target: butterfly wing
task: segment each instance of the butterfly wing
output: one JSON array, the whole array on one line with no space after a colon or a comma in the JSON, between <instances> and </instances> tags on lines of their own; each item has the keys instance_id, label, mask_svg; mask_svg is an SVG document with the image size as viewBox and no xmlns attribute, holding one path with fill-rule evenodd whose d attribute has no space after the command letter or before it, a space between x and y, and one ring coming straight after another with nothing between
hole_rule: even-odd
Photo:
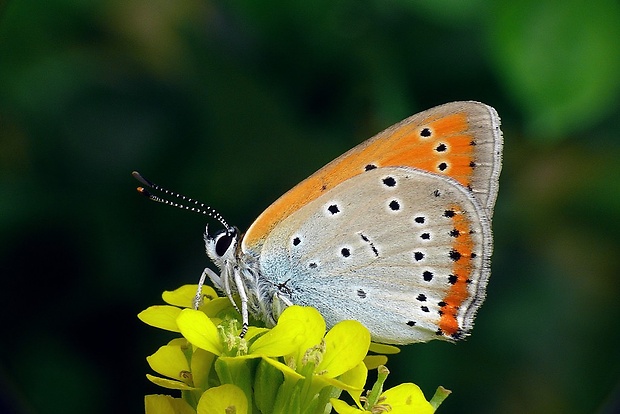
<instances>
[{"instance_id":1,"label":"butterfly wing","mask_svg":"<svg viewBox=\"0 0 620 414\"><path fill-rule=\"evenodd\" d=\"M475 312L483 301L492 247L490 224L483 208L471 192L455 180L407 167L383 167L370 170L347 180L297 210L277 225L266 239L259 259L262 276L285 291L293 303L317 308L330 326L341 320L358 319L370 330L374 341L386 343L409 343L437 339L454 340L466 335L473 323Z\"/></svg>"},{"instance_id":2,"label":"butterfly wing","mask_svg":"<svg viewBox=\"0 0 620 414\"><path fill-rule=\"evenodd\" d=\"M454 179L476 198L490 220L498 189L498 179L501 167L502 137L499 127L500 121L496 111L491 107L478 102L451 102L412 116L378 134L339 157L296 186L281 197L262 213L246 232L242 245L244 250L259 253L267 236L283 220L313 200L330 191L341 183L370 169L394 166L403 166L416 168Z\"/></svg>"}]
</instances>

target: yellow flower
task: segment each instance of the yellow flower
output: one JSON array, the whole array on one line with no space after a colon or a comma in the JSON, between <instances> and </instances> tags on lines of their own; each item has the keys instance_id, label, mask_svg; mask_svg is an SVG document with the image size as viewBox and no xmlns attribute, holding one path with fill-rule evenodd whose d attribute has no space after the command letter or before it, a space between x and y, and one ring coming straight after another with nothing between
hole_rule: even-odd
<instances>
[{"instance_id":1,"label":"yellow flower","mask_svg":"<svg viewBox=\"0 0 620 414\"><path fill-rule=\"evenodd\" d=\"M196 414L196 412L184 399L176 398L166 395L147 395L145 398L145 414Z\"/></svg>"},{"instance_id":2,"label":"yellow flower","mask_svg":"<svg viewBox=\"0 0 620 414\"><path fill-rule=\"evenodd\" d=\"M261 358L282 372L290 382L307 381L302 387L304 392L300 396L302 403L315 397L323 388L331 386L341 390L347 390L358 402L366 379L367 371L363 363L370 343L370 333L358 321L343 321L334 326L325 336L325 323L321 315L314 308L295 306L291 306L284 310L275 327L267 332L249 329L246 338L240 339L236 331L224 333L202 312L190 309L181 310L176 322L180 331L188 341L196 347L219 356L220 370L225 376L240 377L234 373L246 367L240 360L255 358ZM248 383L241 387L250 393L252 384ZM278 361L278 357L285 357L289 364ZM251 340L260 333L264 335Z\"/></svg>"},{"instance_id":3,"label":"yellow flower","mask_svg":"<svg viewBox=\"0 0 620 414\"><path fill-rule=\"evenodd\" d=\"M162 295L168 305L150 307L138 315L141 320L149 325L183 335L161 347L146 359L150 366L160 377L147 374L147 378L156 384L182 393L182 399L153 395L145 397L146 414L216 414L229 412L267 414L300 413L317 414L325 412L331 402L338 413L364 413L362 401L370 412L389 409L398 414L413 409L422 414L431 413L435 410L424 398L420 390L413 384L404 384L382 393L376 384L371 393L374 397L361 398L369 368L379 367L387 361L384 355L367 355L370 346L374 352L393 353L399 348L371 343L369 331L358 321L341 321L326 332L325 320L315 308L290 306L284 310L273 329L250 326L244 337L240 337L241 325L238 313L227 298L219 298L214 290L207 286L203 287L201 304L198 310L192 309L197 285L187 285ZM351 407L337 398L343 390L351 395L358 407Z\"/></svg>"},{"instance_id":4,"label":"yellow flower","mask_svg":"<svg viewBox=\"0 0 620 414\"><path fill-rule=\"evenodd\" d=\"M152 370L168 378L163 378L147 374L147 378L152 382L165 388L190 391L196 391L203 388L206 381L206 375L214 361L214 355L208 353L201 350L192 351L184 337L171 340L168 344L161 347L152 355L146 358ZM166 291L161 295L169 305L152 306L138 314L140 320L152 326L174 332L180 332L176 320L182 311L180 307L191 307L198 285L185 285L173 291ZM202 291L205 307L213 307L212 303L221 304L214 289L208 286L203 286Z\"/></svg>"},{"instance_id":5,"label":"yellow flower","mask_svg":"<svg viewBox=\"0 0 620 414\"><path fill-rule=\"evenodd\" d=\"M429 403L425 397L421 390L417 385L410 383L404 383L390 389L382 393L381 390L389 372L385 366L378 367L378 377L376 382L372 389L364 399L364 407L352 407L345 402L335 398L330 400L335 411L339 414L353 414L368 413L375 414L379 413L402 414L432 414L451 392L440 386Z\"/></svg>"},{"instance_id":6,"label":"yellow flower","mask_svg":"<svg viewBox=\"0 0 620 414\"><path fill-rule=\"evenodd\" d=\"M243 391L234 385L230 384L225 384L217 387L211 388L204 392L197 406L197 414L226 414L230 413L241 414L248 414L248 402Z\"/></svg>"},{"instance_id":7,"label":"yellow flower","mask_svg":"<svg viewBox=\"0 0 620 414\"><path fill-rule=\"evenodd\" d=\"M286 327L304 327L287 338L279 337L279 341L285 339L297 344L293 351L284 356L284 362L274 358L263 358L266 362L283 373L285 378L282 387L296 396L297 400L275 400L276 408L281 412L294 411L296 403L302 407L319 397L319 406L327 404L330 396L337 395L344 389L358 402L367 376L367 369L363 362L370 343L370 335L367 329L357 321L342 321L336 325L325 335L325 322L320 314L315 308L292 306L286 309L279 318L278 325L270 332L258 340L260 340L270 334L277 335L280 322L285 332L290 329Z\"/></svg>"},{"instance_id":8,"label":"yellow flower","mask_svg":"<svg viewBox=\"0 0 620 414\"><path fill-rule=\"evenodd\" d=\"M173 291L165 291L161 296L168 305L162 305L152 306L138 314L138 318L145 323L154 327L174 332L179 332L176 320L181 312L182 308L191 308L193 299L196 293L197 285L185 285ZM212 302L216 304L221 304L223 298L218 298L217 294L214 289L209 286L203 286L202 291L204 307L213 307ZM231 302L227 301L229 307Z\"/></svg>"},{"instance_id":9,"label":"yellow flower","mask_svg":"<svg viewBox=\"0 0 620 414\"><path fill-rule=\"evenodd\" d=\"M435 410L431 404L426 400L421 390L417 385L410 383L403 383L384 392L379 398L377 403L367 409L360 409L350 406L343 401L335 399L330 400L336 413L343 414L374 413L381 412L385 412L391 414L432 414Z\"/></svg>"}]
</instances>

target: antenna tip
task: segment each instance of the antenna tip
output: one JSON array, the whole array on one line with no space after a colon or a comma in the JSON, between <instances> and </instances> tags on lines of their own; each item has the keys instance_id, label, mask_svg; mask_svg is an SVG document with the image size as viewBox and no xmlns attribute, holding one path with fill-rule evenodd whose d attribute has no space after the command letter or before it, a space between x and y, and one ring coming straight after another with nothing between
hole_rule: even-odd
<instances>
[{"instance_id":1,"label":"antenna tip","mask_svg":"<svg viewBox=\"0 0 620 414\"><path fill-rule=\"evenodd\" d=\"M145 178L137 171L133 171L132 174L133 177L137 180L143 184L148 187L152 187L153 185L150 181Z\"/></svg>"},{"instance_id":2,"label":"antenna tip","mask_svg":"<svg viewBox=\"0 0 620 414\"><path fill-rule=\"evenodd\" d=\"M147 197L150 197L151 195L145 188L141 187L137 187L137 191L141 194Z\"/></svg>"}]
</instances>

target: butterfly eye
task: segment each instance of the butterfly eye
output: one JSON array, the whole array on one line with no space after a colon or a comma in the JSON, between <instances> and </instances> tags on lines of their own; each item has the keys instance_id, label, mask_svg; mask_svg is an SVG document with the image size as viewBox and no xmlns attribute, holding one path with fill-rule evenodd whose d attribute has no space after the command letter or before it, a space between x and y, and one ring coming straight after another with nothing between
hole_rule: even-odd
<instances>
[{"instance_id":1,"label":"butterfly eye","mask_svg":"<svg viewBox=\"0 0 620 414\"><path fill-rule=\"evenodd\" d=\"M224 255L232 243L234 239L234 233L230 233L224 232L221 235L217 240L215 247L215 251L217 255L222 256Z\"/></svg>"}]
</instances>

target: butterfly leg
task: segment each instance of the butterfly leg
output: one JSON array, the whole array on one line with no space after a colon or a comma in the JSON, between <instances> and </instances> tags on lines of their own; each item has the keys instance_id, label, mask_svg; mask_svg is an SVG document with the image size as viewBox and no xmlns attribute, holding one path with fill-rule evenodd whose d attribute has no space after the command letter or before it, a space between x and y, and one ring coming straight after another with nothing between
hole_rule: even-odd
<instances>
[{"instance_id":1,"label":"butterfly leg","mask_svg":"<svg viewBox=\"0 0 620 414\"><path fill-rule=\"evenodd\" d=\"M276 293L276 297L286 305L286 307L294 305L293 304L293 303L287 296L281 295L280 295Z\"/></svg>"},{"instance_id":2,"label":"butterfly leg","mask_svg":"<svg viewBox=\"0 0 620 414\"><path fill-rule=\"evenodd\" d=\"M196 294L193 300L193 309L197 310L201 305L203 300L202 291L203 286L207 276L209 277L212 282L216 287L221 288L221 280L220 276L210 269L209 268L205 268L202 273L198 283L198 286Z\"/></svg>"},{"instance_id":3,"label":"butterfly leg","mask_svg":"<svg viewBox=\"0 0 620 414\"><path fill-rule=\"evenodd\" d=\"M224 291L226 295L235 308L242 316L242 330L239 337L244 337L247 331L249 324L248 301L246 290L237 267L227 267L223 270L222 275L219 275L209 268L205 268L199 280L197 292L193 300L193 308L197 310L202 303L202 288L205 282L207 276L217 288ZM235 285L241 301L241 311L234 300L230 283L229 273L232 273Z\"/></svg>"},{"instance_id":4,"label":"butterfly leg","mask_svg":"<svg viewBox=\"0 0 620 414\"><path fill-rule=\"evenodd\" d=\"M230 284L230 278L229 276L231 271L232 271L229 266L226 266L222 272L220 279L223 280L223 284L222 289L225 293L227 297L233 305L237 311L237 312L241 313L232 295L232 290Z\"/></svg>"},{"instance_id":5,"label":"butterfly leg","mask_svg":"<svg viewBox=\"0 0 620 414\"><path fill-rule=\"evenodd\" d=\"M275 292L271 300L271 313L272 323L275 325L280 316L284 310L288 307L293 305L293 303L286 295Z\"/></svg>"},{"instance_id":6,"label":"butterfly leg","mask_svg":"<svg viewBox=\"0 0 620 414\"><path fill-rule=\"evenodd\" d=\"M239 269L235 266L233 271L233 275L235 283L241 302L242 329L240 336L242 338L244 337L248 329L249 324L248 303L248 299L244 284L241 277Z\"/></svg>"}]
</instances>

